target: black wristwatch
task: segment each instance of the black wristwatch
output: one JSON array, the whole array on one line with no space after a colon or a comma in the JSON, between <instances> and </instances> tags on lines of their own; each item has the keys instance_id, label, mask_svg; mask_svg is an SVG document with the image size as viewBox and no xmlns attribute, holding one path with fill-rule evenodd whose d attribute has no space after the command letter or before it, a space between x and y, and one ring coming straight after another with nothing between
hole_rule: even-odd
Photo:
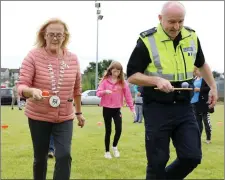
<instances>
[{"instance_id":1,"label":"black wristwatch","mask_svg":"<svg viewBox=\"0 0 225 180\"><path fill-rule=\"evenodd\" d=\"M83 113L81 112L77 112L79 113L75 113L75 115L81 115Z\"/></svg>"}]
</instances>

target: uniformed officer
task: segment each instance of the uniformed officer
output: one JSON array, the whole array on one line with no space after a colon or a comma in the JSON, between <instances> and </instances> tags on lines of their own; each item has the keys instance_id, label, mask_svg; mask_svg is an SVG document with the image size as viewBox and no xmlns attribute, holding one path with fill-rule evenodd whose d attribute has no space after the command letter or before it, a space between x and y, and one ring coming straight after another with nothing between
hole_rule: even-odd
<instances>
[{"instance_id":1,"label":"uniformed officer","mask_svg":"<svg viewBox=\"0 0 225 180\"><path fill-rule=\"evenodd\" d=\"M200 164L202 156L200 135L197 123L190 102L192 94L190 91L175 91L173 87L181 87L182 82L187 82L192 85L193 72L194 66L199 67L203 77L211 89L209 93L209 103L210 108L215 106L217 99L217 91L215 82L211 71L208 65L205 61L199 40L194 30L183 26L185 15L185 8L181 3L174 1L165 3L159 16L160 24L156 27L141 33L136 46L132 53L127 66L127 70L128 82L138 85L143 86L143 113L145 121L145 139L147 160L148 162L147 166L146 179L183 179ZM170 137L176 150L177 156L176 160L166 167L169 157L169 151Z\"/></svg>"}]
</instances>

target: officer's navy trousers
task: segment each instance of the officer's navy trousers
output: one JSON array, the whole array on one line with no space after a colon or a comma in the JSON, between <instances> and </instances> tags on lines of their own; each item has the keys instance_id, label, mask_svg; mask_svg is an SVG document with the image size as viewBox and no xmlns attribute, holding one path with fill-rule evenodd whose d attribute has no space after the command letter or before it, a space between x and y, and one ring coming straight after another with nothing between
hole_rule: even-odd
<instances>
[{"instance_id":1,"label":"officer's navy trousers","mask_svg":"<svg viewBox=\"0 0 225 180\"><path fill-rule=\"evenodd\" d=\"M149 104L143 104L143 113L145 121L145 141L147 161L146 179L183 179L191 172L201 163L202 153L201 148L201 144L200 133L197 122L194 115L193 109L191 104L185 103L187 104L182 103L164 104L154 102ZM172 139L173 144L176 150L177 157L171 164L167 165L170 155L170 139Z\"/></svg>"}]
</instances>

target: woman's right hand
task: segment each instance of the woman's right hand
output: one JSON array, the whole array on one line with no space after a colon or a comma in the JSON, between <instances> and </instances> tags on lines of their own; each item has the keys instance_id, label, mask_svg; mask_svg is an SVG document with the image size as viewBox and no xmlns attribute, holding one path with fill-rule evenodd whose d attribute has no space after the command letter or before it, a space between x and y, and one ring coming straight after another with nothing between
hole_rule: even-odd
<instances>
[{"instance_id":1,"label":"woman's right hand","mask_svg":"<svg viewBox=\"0 0 225 180\"><path fill-rule=\"evenodd\" d=\"M42 95L42 91L39 89L35 88L31 88L31 94L33 99L38 101L43 99Z\"/></svg>"}]
</instances>

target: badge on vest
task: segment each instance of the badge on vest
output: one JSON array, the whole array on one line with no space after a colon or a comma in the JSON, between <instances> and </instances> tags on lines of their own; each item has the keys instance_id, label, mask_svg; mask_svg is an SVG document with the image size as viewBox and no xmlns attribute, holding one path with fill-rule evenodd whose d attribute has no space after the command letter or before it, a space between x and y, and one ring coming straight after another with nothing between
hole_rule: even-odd
<instances>
[{"instance_id":1,"label":"badge on vest","mask_svg":"<svg viewBox=\"0 0 225 180\"><path fill-rule=\"evenodd\" d=\"M187 52L188 54L188 56L192 56L193 55L193 51L194 51L193 47L185 47L187 48L183 48L183 52Z\"/></svg>"}]
</instances>

